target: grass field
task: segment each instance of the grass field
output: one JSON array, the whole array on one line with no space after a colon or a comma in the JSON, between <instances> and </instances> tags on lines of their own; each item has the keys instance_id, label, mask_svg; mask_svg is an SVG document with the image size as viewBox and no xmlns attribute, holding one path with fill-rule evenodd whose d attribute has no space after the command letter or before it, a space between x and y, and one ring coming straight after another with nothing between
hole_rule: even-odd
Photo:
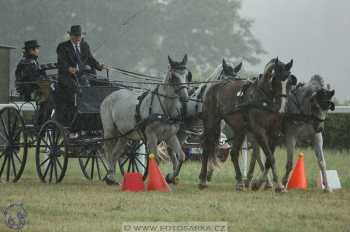
<instances>
[{"instance_id":1,"label":"grass field","mask_svg":"<svg viewBox=\"0 0 350 232\"><path fill-rule=\"evenodd\" d=\"M23 231L121 231L122 222L143 221L224 221L228 223L230 231L350 231L350 154L343 152L326 151L328 169L336 169L340 176L343 189L330 194L324 193L317 188L317 167L314 154L309 149L305 153L305 162L308 184L308 191L293 190L283 194L279 194L272 191L246 192L234 192L233 168L231 162L226 162L215 174L213 180L208 189L200 191L197 186L200 166L198 162L187 162L183 167L180 177L180 183L176 186L172 186L172 192L168 193L150 192L139 193L121 192L118 187L111 187L97 181L90 182L84 179L78 166L77 160L71 160L66 176L61 184L49 185L41 183L37 177L34 165L34 156L30 156L30 161L20 181L16 184L8 183L0 183L0 208L5 208L9 203L22 202L28 214L29 223ZM284 171L285 154L283 150L278 150L276 155L280 174ZM0 213L0 232L11 231L5 224ZM169 169L170 165L162 165L162 171Z\"/></svg>"}]
</instances>

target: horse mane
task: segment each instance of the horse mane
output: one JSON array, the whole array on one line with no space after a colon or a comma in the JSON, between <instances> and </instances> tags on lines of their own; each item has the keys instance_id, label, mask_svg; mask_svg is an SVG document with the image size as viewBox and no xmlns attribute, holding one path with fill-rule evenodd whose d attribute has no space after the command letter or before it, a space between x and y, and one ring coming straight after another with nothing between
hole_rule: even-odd
<instances>
[{"instance_id":1,"label":"horse mane","mask_svg":"<svg viewBox=\"0 0 350 232\"><path fill-rule=\"evenodd\" d=\"M308 86L310 87L312 91L316 91L321 89L325 87L323 76L322 78L320 75L316 74L314 75L309 79L311 80L307 83L307 87Z\"/></svg>"},{"instance_id":2,"label":"horse mane","mask_svg":"<svg viewBox=\"0 0 350 232\"><path fill-rule=\"evenodd\" d=\"M274 58L270 60L265 66L263 76L271 75L272 71L275 66L275 64L276 58Z\"/></svg>"}]
</instances>

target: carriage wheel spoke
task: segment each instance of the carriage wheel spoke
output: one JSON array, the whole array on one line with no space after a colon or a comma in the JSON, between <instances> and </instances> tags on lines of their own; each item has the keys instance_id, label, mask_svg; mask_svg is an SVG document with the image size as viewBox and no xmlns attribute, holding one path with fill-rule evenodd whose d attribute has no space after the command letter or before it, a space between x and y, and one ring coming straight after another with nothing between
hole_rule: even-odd
<instances>
[{"instance_id":1,"label":"carriage wheel spoke","mask_svg":"<svg viewBox=\"0 0 350 232\"><path fill-rule=\"evenodd\" d=\"M145 165L139 160L139 159L135 158L136 162L137 162L142 165L142 167L146 169Z\"/></svg>"},{"instance_id":2,"label":"carriage wheel spoke","mask_svg":"<svg viewBox=\"0 0 350 232\"><path fill-rule=\"evenodd\" d=\"M47 174L52 162L50 158L49 163L47 166L43 176L43 179L45 179Z\"/></svg>"},{"instance_id":3,"label":"carriage wheel spoke","mask_svg":"<svg viewBox=\"0 0 350 232\"><path fill-rule=\"evenodd\" d=\"M40 167L46 163L50 158L51 157L47 157L44 161L40 163L39 167Z\"/></svg>"},{"instance_id":4,"label":"carriage wheel spoke","mask_svg":"<svg viewBox=\"0 0 350 232\"><path fill-rule=\"evenodd\" d=\"M11 123L10 110L8 110L7 113L7 131L10 138L12 134L11 133Z\"/></svg>"},{"instance_id":5,"label":"carriage wheel spoke","mask_svg":"<svg viewBox=\"0 0 350 232\"><path fill-rule=\"evenodd\" d=\"M58 178L57 165L57 161L56 163L57 159L58 158L55 158L54 166L55 176L56 183Z\"/></svg>"},{"instance_id":6,"label":"carriage wheel spoke","mask_svg":"<svg viewBox=\"0 0 350 232\"><path fill-rule=\"evenodd\" d=\"M91 158L90 156L89 158L87 158L86 162L85 160L84 168L86 171L86 168Z\"/></svg>"},{"instance_id":7,"label":"carriage wheel spoke","mask_svg":"<svg viewBox=\"0 0 350 232\"><path fill-rule=\"evenodd\" d=\"M53 172L54 166L54 159L52 159L52 164L50 168L50 172L49 183L53 182L52 181Z\"/></svg>"},{"instance_id":8,"label":"carriage wheel spoke","mask_svg":"<svg viewBox=\"0 0 350 232\"><path fill-rule=\"evenodd\" d=\"M96 165L98 177L101 181L100 167L99 164L99 157L96 157Z\"/></svg>"},{"instance_id":9,"label":"carriage wheel spoke","mask_svg":"<svg viewBox=\"0 0 350 232\"><path fill-rule=\"evenodd\" d=\"M63 169L62 164L60 162L59 158L55 159L57 160L57 163L61 170L62 172Z\"/></svg>"},{"instance_id":10,"label":"carriage wheel spoke","mask_svg":"<svg viewBox=\"0 0 350 232\"><path fill-rule=\"evenodd\" d=\"M11 156L12 163L13 173L15 178L17 175L17 173L15 163L14 158L15 157Z\"/></svg>"},{"instance_id":11,"label":"carriage wheel spoke","mask_svg":"<svg viewBox=\"0 0 350 232\"><path fill-rule=\"evenodd\" d=\"M50 145L53 145L52 135L52 131L50 131L46 134L48 134L48 138ZM51 133L50 134L50 132L51 132Z\"/></svg>"},{"instance_id":12,"label":"carriage wheel spoke","mask_svg":"<svg viewBox=\"0 0 350 232\"><path fill-rule=\"evenodd\" d=\"M91 179L93 179L94 170L95 158L92 158L92 162L91 171Z\"/></svg>"},{"instance_id":13,"label":"carriage wheel spoke","mask_svg":"<svg viewBox=\"0 0 350 232\"><path fill-rule=\"evenodd\" d=\"M7 127L6 128L4 120L5 119L1 118L1 122L4 129L5 136L8 138L9 138L9 135Z\"/></svg>"},{"instance_id":14,"label":"carriage wheel spoke","mask_svg":"<svg viewBox=\"0 0 350 232\"><path fill-rule=\"evenodd\" d=\"M131 164L131 160L129 160L128 167L127 171L128 169L128 172L130 172Z\"/></svg>"},{"instance_id":15,"label":"carriage wheel spoke","mask_svg":"<svg viewBox=\"0 0 350 232\"><path fill-rule=\"evenodd\" d=\"M4 161L0 170L0 178L4 170L6 163L8 159L8 157L9 156L5 155Z\"/></svg>"},{"instance_id":16,"label":"carriage wheel spoke","mask_svg":"<svg viewBox=\"0 0 350 232\"><path fill-rule=\"evenodd\" d=\"M17 152L18 151L14 151L14 154L17 160L21 163L22 163L22 160Z\"/></svg>"},{"instance_id":17,"label":"carriage wheel spoke","mask_svg":"<svg viewBox=\"0 0 350 232\"><path fill-rule=\"evenodd\" d=\"M14 140L16 140L19 136L20 138L21 131L22 133L22 128L19 128L17 132L14 136Z\"/></svg>"},{"instance_id":18,"label":"carriage wheel spoke","mask_svg":"<svg viewBox=\"0 0 350 232\"><path fill-rule=\"evenodd\" d=\"M7 140L6 135L3 134L1 130L0 132L0 136L3 140L8 141L8 138Z\"/></svg>"},{"instance_id":19,"label":"carriage wheel spoke","mask_svg":"<svg viewBox=\"0 0 350 232\"><path fill-rule=\"evenodd\" d=\"M120 165L123 167L128 160L127 156L125 159L125 160L122 161Z\"/></svg>"},{"instance_id":20,"label":"carriage wheel spoke","mask_svg":"<svg viewBox=\"0 0 350 232\"><path fill-rule=\"evenodd\" d=\"M136 172L140 172L140 171L136 162L136 160L133 162L135 162L134 165L136 169Z\"/></svg>"},{"instance_id":21,"label":"carriage wheel spoke","mask_svg":"<svg viewBox=\"0 0 350 232\"><path fill-rule=\"evenodd\" d=\"M12 156L8 155L7 170L7 178L6 176L7 183L9 181L10 173L11 157Z\"/></svg>"},{"instance_id":22,"label":"carriage wheel spoke","mask_svg":"<svg viewBox=\"0 0 350 232\"><path fill-rule=\"evenodd\" d=\"M18 121L18 117L15 117L15 119L10 130L11 131L11 135L14 135L16 131L17 121Z\"/></svg>"},{"instance_id":23,"label":"carriage wheel spoke","mask_svg":"<svg viewBox=\"0 0 350 232\"><path fill-rule=\"evenodd\" d=\"M104 159L101 157L99 157L100 160L106 170L108 170L107 165L105 163Z\"/></svg>"},{"instance_id":24,"label":"carriage wheel spoke","mask_svg":"<svg viewBox=\"0 0 350 232\"><path fill-rule=\"evenodd\" d=\"M5 155L5 151L2 151L0 155L0 159Z\"/></svg>"}]
</instances>

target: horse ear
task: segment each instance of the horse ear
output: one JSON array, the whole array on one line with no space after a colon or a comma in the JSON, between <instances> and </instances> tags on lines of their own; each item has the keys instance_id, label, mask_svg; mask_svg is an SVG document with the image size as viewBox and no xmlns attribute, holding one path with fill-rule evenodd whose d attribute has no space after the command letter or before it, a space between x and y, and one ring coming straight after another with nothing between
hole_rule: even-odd
<instances>
[{"instance_id":1,"label":"horse ear","mask_svg":"<svg viewBox=\"0 0 350 232\"><path fill-rule=\"evenodd\" d=\"M277 56L275 59L275 65L277 65L279 61Z\"/></svg>"},{"instance_id":2,"label":"horse ear","mask_svg":"<svg viewBox=\"0 0 350 232\"><path fill-rule=\"evenodd\" d=\"M226 69L227 65L227 64L224 58L223 57L222 64L223 69Z\"/></svg>"},{"instance_id":3,"label":"horse ear","mask_svg":"<svg viewBox=\"0 0 350 232\"><path fill-rule=\"evenodd\" d=\"M185 65L187 64L187 60L188 60L187 54L186 53L182 61L182 64Z\"/></svg>"},{"instance_id":4,"label":"horse ear","mask_svg":"<svg viewBox=\"0 0 350 232\"><path fill-rule=\"evenodd\" d=\"M173 63L173 62L169 55L168 56L168 60L170 65L174 64Z\"/></svg>"},{"instance_id":5,"label":"horse ear","mask_svg":"<svg viewBox=\"0 0 350 232\"><path fill-rule=\"evenodd\" d=\"M297 81L297 77L293 75L290 75L288 82L292 85L296 85L298 80Z\"/></svg>"},{"instance_id":6,"label":"horse ear","mask_svg":"<svg viewBox=\"0 0 350 232\"><path fill-rule=\"evenodd\" d=\"M192 82L192 75L191 71L188 71L187 80L188 82Z\"/></svg>"},{"instance_id":7,"label":"horse ear","mask_svg":"<svg viewBox=\"0 0 350 232\"><path fill-rule=\"evenodd\" d=\"M242 62L239 62L241 63L237 65L234 69L234 73L237 73L241 70L242 66Z\"/></svg>"},{"instance_id":8,"label":"horse ear","mask_svg":"<svg viewBox=\"0 0 350 232\"><path fill-rule=\"evenodd\" d=\"M292 69L293 63L293 59L291 59L291 60L287 65L286 63L286 67L285 65L286 70L290 71L291 67Z\"/></svg>"}]
</instances>

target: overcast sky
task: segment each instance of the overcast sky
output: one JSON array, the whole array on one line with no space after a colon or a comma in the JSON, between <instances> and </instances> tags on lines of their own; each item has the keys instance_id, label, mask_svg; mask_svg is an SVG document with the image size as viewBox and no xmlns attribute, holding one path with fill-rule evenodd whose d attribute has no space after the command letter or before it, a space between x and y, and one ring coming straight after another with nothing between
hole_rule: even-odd
<instances>
[{"instance_id":1,"label":"overcast sky","mask_svg":"<svg viewBox=\"0 0 350 232\"><path fill-rule=\"evenodd\" d=\"M255 20L253 28L253 32L257 38L261 41L263 46L268 53L268 55L262 59L261 65L249 68L257 72L261 72L266 62L271 58L277 56L285 62L292 58L294 59L293 73L297 76L299 80L306 81L315 73L322 75L326 80L336 91L336 98L343 100L350 99L350 0L295 0L291 1L287 0L242 0L242 15Z\"/></svg>"}]
</instances>

